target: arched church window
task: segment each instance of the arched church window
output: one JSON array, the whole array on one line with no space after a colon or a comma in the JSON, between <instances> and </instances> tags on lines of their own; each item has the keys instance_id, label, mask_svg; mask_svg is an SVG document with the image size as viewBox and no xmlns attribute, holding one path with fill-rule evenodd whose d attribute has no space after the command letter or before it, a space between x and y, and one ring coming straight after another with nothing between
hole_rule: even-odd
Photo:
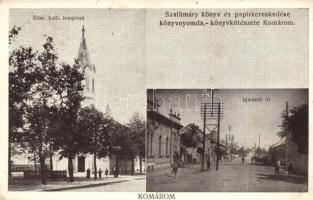
<instances>
[{"instance_id":1,"label":"arched church window","mask_svg":"<svg viewBox=\"0 0 313 200\"><path fill-rule=\"evenodd\" d=\"M86 79L86 91L89 91L89 76L87 74Z\"/></svg>"},{"instance_id":2,"label":"arched church window","mask_svg":"<svg viewBox=\"0 0 313 200\"><path fill-rule=\"evenodd\" d=\"M92 80L92 91L94 94L94 77Z\"/></svg>"}]
</instances>

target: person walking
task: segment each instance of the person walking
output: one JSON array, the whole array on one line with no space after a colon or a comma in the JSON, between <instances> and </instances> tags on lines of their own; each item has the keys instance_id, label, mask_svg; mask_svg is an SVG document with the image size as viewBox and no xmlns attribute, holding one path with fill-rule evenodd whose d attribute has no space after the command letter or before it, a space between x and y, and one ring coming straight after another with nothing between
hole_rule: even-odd
<instances>
[{"instance_id":1,"label":"person walking","mask_svg":"<svg viewBox=\"0 0 313 200\"><path fill-rule=\"evenodd\" d=\"M108 168L105 169L105 175L107 179L108 173Z\"/></svg>"},{"instance_id":2,"label":"person walking","mask_svg":"<svg viewBox=\"0 0 313 200\"><path fill-rule=\"evenodd\" d=\"M279 174L280 162L278 158L274 163L275 173L275 175L278 175Z\"/></svg>"},{"instance_id":3,"label":"person walking","mask_svg":"<svg viewBox=\"0 0 313 200\"><path fill-rule=\"evenodd\" d=\"M278 173L277 165L277 161L276 159L273 163L274 169L275 172L274 172L276 176Z\"/></svg>"},{"instance_id":4,"label":"person walking","mask_svg":"<svg viewBox=\"0 0 313 200\"><path fill-rule=\"evenodd\" d=\"M277 162L277 166L278 174L280 173L280 164L281 166L280 161L278 158Z\"/></svg>"},{"instance_id":5,"label":"person walking","mask_svg":"<svg viewBox=\"0 0 313 200\"><path fill-rule=\"evenodd\" d=\"M245 159L243 155L242 159L242 163L244 163Z\"/></svg>"},{"instance_id":6,"label":"person walking","mask_svg":"<svg viewBox=\"0 0 313 200\"><path fill-rule=\"evenodd\" d=\"M288 174L289 176L292 175L292 174L294 170L294 165L292 161L290 164L289 162L288 169Z\"/></svg>"},{"instance_id":7,"label":"person walking","mask_svg":"<svg viewBox=\"0 0 313 200\"><path fill-rule=\"evenodd\" d=\"M98 172L99 176L99 179L103 178L102 177L102 171L100 167Z\"/></svg>"},{"instance_id":8,"label":"person walking","mask_svg":"<svg viewBox=\"0 0 313 200\"><path fill-rule=\"evenodd\" d=\"M90 170L91 169L87 168L86 172L86 176L89 180L90 178Z\"/></svg>"},{"instance_id":9,"label":"person walking","mask_svg":"<svg viewBox=\"0 0 313 200\"><path fill-rule=\"evenodd\" d=\"M173 161L172 170L171 174L174 174L174 177L175 179L178 171L179 165L180 158L179 160L179 155L177 151L175 151L173 157Z\"/></svg>"},{"instance_id":10,"label":"person walking","mask_svg":"<svg viewBox=\"0 0 313 200\"><path fill-rule=\"evenodd\" d=\"M208 153L207 158L207 168L209 171L211 163L210 160L210 155Z\"/></svg>"}]
</instances>

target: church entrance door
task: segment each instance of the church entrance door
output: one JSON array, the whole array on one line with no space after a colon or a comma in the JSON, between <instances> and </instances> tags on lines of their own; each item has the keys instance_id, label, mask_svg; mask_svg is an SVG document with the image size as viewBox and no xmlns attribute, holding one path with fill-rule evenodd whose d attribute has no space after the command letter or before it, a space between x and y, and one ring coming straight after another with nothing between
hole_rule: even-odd
<instances>
[{"instance_id":1,"label":"church entrance door","mask_svg":"<svg viewBox=\"0 0 313 200\"><path fill-rule=\"evenodd\" d=\"M83 156L79 156L78 159L78 172L85 172L85 157Z\"/></svg>"}]
</instances>

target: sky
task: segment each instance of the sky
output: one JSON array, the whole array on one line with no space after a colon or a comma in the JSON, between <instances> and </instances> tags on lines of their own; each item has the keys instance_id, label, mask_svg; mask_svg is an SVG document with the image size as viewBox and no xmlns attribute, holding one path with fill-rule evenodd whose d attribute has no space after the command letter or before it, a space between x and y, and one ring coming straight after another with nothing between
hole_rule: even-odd
<instances>
[{"instance_id":1,"label":"sky","mask_svg":"<svg viewBox=\"0 0 313 200\"><path fill-rule=\"evenodd\" d=\"M268 147L280 141L280 138L276 135L280 130L281 119L281 114L286 112L286 102L288 102L289 109L299 106L303 104L308 104L308 90L304 89L221 89L219 90L214 90L214 102L223 102L223 116L220 127L220 138L225 140L225 135L229 133L229 126L231 126L230 134L233 134L238 145L247 147L258 146L258 139L260 133L260 147L268 149ZM162 89L160 90L154 90L154 96L158 101L160 105L159 112L168 117L170 107L175 112L179 113L181 118L181 124L185 126L190 123L195 123L203 130L203 122L200 117L200 106L205 98L205 102L211 102L211 90L191 89L186 90L182 89ZM261 100L257 102L244 102L245 98L256 98ZM152 90L148 90L149 98L153 98Z\"/></svg>"},{"instance_id":2,"label":"sky","mask_svg":"<svg viewBox=\"0 0 313 200\"><path fill-rule=\"evenodd\" d=\"M96 65L95 91L96 95L96 104L99 109L104 111L108 103L114 118L121 123L127 123L133 114L138 111L145 118L146 93L144 85L144 39L144 29L143 10L135 10L85 9L17 9L10 10L10 27L17 26L21 26L22 30L11 46L31 46L40 51L43 43L43 35L48 35L53 37L57 53L60 61L72 64L74 60L77 56L82 33L81 31L83 24L85 27L85 37L92 64ZM84 21L48 20L33 20L33 15L46 17L49 16L84 16Z\"/></svg>"}]
</instances>

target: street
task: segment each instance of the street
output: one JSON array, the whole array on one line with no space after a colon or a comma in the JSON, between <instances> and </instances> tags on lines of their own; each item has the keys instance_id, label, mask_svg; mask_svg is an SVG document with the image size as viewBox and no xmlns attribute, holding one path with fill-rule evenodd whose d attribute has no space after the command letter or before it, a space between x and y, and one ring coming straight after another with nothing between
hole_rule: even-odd
<instances>
[{"instance_id":1,"label":"street","mask_svg":"<svg viewBox=\"0 0 313 200\"><path fill-rule=\"evenodd\" d=\"M280 174L276 176L274 174L274 168L270 166L255 165L248 163L243 163L238 158L231 163L223 163L222 161L218 171L215 170L215 166L211 166L211 170L200 172L200 166L198 165L192 167L188 166L184 168L179 168L176 178L172 177L169 177L170 169L159 169L147 174L147 191L150 192L215 192L302 192L307 191L307 181L301 177L297 176L289 176L282 169Z\"/></svg>"},{"instance_id":2,"label":"street","mask_svg":"<svg viewBox=\"0 0 313 200\"><path fill-rule=\"evenodd\" d=\"M146 188L146 181L145 179L141 179L139 180L134 180L116 183L114 183L107 185L90 187L77 189L72 189L66 191L83 192L145 192Z\"/></svg>"}]
</instances>

